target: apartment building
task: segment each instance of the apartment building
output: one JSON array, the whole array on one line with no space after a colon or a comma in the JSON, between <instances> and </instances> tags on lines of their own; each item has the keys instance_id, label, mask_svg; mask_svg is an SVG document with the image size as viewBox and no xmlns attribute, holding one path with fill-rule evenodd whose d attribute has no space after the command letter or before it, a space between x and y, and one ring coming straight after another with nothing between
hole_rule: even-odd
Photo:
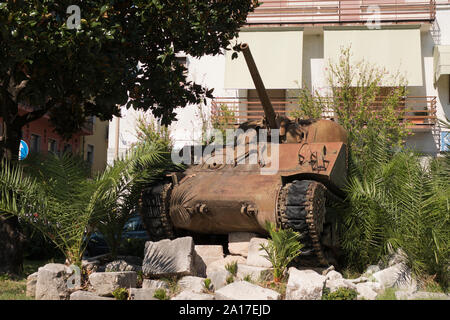
<instances>
[{"instance_id":1,"label":"apartment building","mask_svg":"<svg viewBox=\"0 0 450 320\"><path fill-rule=\"evenodd\" d=\"M91 166L93 173L101 171L106 167L107 141L108 137L109 121L100 121L94 117L89 117L80 131L72 135L70 139L66 140L54 131L54 127L51 123L48 114L44 116L25 125L22 129L22 140L26 142L30 153L37 153L46 154L50 152L57 154L61 154L65 152L70 152L81 155ZM31 111L31 108L20 104L18 112L23 113ZM0 132L2 132L2 120L0 117Z\"/></svg>"},{"instance_id":2,"label":"apartment building","mask_svg":"<svg viewBox=\"0 0 450 320\"><path fill-rule=\"evenodd\" d=\"M342 0L338 1L320 0L316 1L294 0L265 0L261 6L248 16L246 25L240 29L239 40L248 43L260 73L277 113L286 113L298 103L299 88L306 86L314 91L327 92L326 69L329 63L335 63L340 56L342 47L351 47L353 61L364 60L385 69L392 74L399 73L407 80L407 95L405 99L406 117L410 123L413 134L406 143L422 152L435 155L444 150L443 140L447 133L437 120L450 118L450 0ZM223 55L198 58L186 57L186 64L189 70L187 78L214 90L214 99L204 106L189 106L178 110L178 121L171 126L171 133L177 147L198 143L201 138L202 118L208 115L211 109L223 104L236 111L237 122L262 116L262 107L257 98L257 94L242 54L232 61L230 50ZM133 132L133 120L129 120L116 136L123 139L116 144L110 130L110 155L116 146L123 150L131 143L123 132ZM388 88L394 85L387 78L380 86Z\"/></svg>"}]
</instances>

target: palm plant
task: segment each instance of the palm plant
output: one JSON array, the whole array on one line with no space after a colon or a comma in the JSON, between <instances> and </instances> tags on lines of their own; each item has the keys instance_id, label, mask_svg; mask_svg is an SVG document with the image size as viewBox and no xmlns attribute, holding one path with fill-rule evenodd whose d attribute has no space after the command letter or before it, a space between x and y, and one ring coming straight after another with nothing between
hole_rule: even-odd
<instances>
[{"instance_id":1,"label":"palm plant","mask_svg":"<svg viewBox=\"0 0 450 320\"><path fill-rule=\"evenodd\" d=\"M264 250L267 254L267 259L272 263L273 269L273 278L276 283L280 282L284 276L287 267L292 260L298 256L301 252L300 249L304 246L299 242L300 234L290 229L277 229L273 223L266 222L266 228L269 233L271 239L269 239L267 245L261 244L260 250Z\"/></svg>"},{"instance_id":2,"label":"palm plant","mask_svg":"<svg viewBox=\"0 0 450 320\"><path fill-rule=\"evenodd\" d=\"M106 192L102 193L108 198L104 201L97 203L98 210L102 212L101 217L96 225L97 229L103 234L114 258L117 254L121 242L121 236L125 222L136 212L140 197L143 189L157 181L166 178L166 174L171 171L177 171L183 169L183 166L174 164L171 160L171 153L172 143L170 139L168 129L164 127L159 127L153 122L147 123L142 117L138 121L138 135L139 141L123 158L115 160L112 166L110 166L102 173L96 176L94 180Z\"/></svg>"},{"instance_id":3,"label":"palm plant","mask_svg":"<svg viewBox=\"0 0 450 320\"><path fill-rule=\"evenodd\" d=\"M89 173L88 168L81 159L70 154L65 154L61 157L51 154L45 157L39 156L30 157L24 167L3 162L0 180L2 181L1 186L2 198L0 202L0 214L7 215L14 215L27 222L40 231L48 238L55 243L56 247L65 255L69 263L79 264L85 244L83 237L89 226L98 215L94 204L99 201L104 195L98 190L97 186L87 179Z\"/></svg>"},{"instance_id":4,"label":"palm plant","mask_svg":"<svg viewBox=\"0 0 450 320\"><path fill-rule=\"evenodd\" d=\"M405 149L392 154L381 141L374 144L372 164L368 165L354 160L347 187L348 197L348 206L344 213L342 246L350 264L360 269L369 264L377 263L380 258L391 250L400 247L408 254L409 265L416 274L426 273L435 275L445 284L448 280L450 225L450 184L448 179L450 171L449 155L432 160L428 167L422 167L419 154Z\"/></svg>"}]
</instances>

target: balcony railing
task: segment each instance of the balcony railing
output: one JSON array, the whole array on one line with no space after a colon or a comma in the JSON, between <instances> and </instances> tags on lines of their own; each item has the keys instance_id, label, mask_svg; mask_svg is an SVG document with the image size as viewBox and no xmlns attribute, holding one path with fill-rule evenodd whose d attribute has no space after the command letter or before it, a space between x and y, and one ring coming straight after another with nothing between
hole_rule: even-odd
<instances>
[{"instance_id":1,"label":"balcony railing","mask_svg":"<svg viewBox=\"0 0 450 320\"><path fill-rule=\"evenodd\" d=\"M391 22L406 22L410 21L415 22L427 22L434 21L436 13L436 0L419 0L415 1L401 0L340 0L336 1L324 0L309 1L301 0L265 0L254 12L249 14L247 20L247 26L266 24L333 24Z\"/></svg>"},{"instance_id":2,"label":"balcony railing","mask_svg":"<svg viewBox=\"0 0 450 320\"><path fill-rule=\"evenodd\" d=\"M222 124L233 126L249 120L256 120L264 117L264 112L261 103L257 99L218 97L212 101L212 107L215 119L219 120ZM409 127L415 131L426 131L431 130L436 123L436 96L407 96L401 101L399 111L399 121L407 121ZM299 107L299 103L298 98L290 98L288 99L273 99L271 102L277 115L292 116L292 112ZM337 117L332 107L332 103L326 103L325 99L325 106L322 116L325 119L335 120ZM371 105L372 112L376 112L380 107L384 97L380 97Z\"/></svg>"}]
</instances>

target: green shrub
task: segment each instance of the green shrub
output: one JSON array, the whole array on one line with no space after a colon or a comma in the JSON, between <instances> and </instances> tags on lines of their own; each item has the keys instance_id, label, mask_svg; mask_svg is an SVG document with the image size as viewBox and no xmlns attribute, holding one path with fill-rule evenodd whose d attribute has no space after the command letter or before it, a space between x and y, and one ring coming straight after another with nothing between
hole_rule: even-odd
<instances>
[{"instance_id":1,"label":"green shrub","mask_svg":"<svg viewBox=\"0 0 450 320\"><path fill-rule=\"evenodd\" d=\"M266 222L266 228L270 235L270 238L267 245L261 244L260 250L264 250L267 254L267 258L271 263L273 267L273 278L275 282L280 282L284 276L286 268L290 262L300 254L300 250L303 246L299 241L300 237L299 233L294 231L291 229L276 229L275 225L269 222Z\"/></svg>"},{"instance_id":2,"label":"green shrub","mask_svg":"<svg viewBox=\"0 0 450 320\"><path fill-rule=\"evenodd\" d=\"M160 300L168 300L169 298L165 290L161 288L159 289L157 289L154 294L154 297Z\"/></svg>"},{"instance_id":3,"label":"green shrub","mask_svg":"<svg viewBox=\"0 0 450 320\"><path fill-rule=\"evenodd\" d=\"M232 276L236 276L237 274L237 262L235 261L227 264L226 264L225 268Z\"/></svg>"},{"instance_id":4,"label":"green shrub","mask_svg":"<svg viewBox=\"0 0 450 320\"><path fill-rule=\"evenodd\" d=\"M209 290L211 287L211 279L207 278L203 280L203 284L206 289Z\"/></svg>"},{"instance_id":5,"label":"green shrub","mask_svg":"<svg viewBox=\"0 0 450 320\"><path fill-rule=\"evenodd\" d=\"M116 300L127 300L129 296L128 290L124 288L116 288L112 293Z\"/></svg>"},{"instance_id":6,"label":"green shrub","mask_svg":"<svg viewBox=\"0 0 450 320\"><path fill-rule=\"evenodd\" d=\"M226 281L227 284L230 284L234 282L234 276L230 274L231 275L227 276Z\"/></svg>"},{"instance_id":7,"label":"green shrub","mask_svg":"<svg viewBox=\"0 0 450 320\"><path fill-rule=\"evenodd\" d=\"M389 74L386 70L370 64L364 60L358 61L352 61L351 47L342 49L339 61L329 64L327 79L331 92L327 98L333 109L338 123L342 125L348 134L350 152L361 160L361 166L371 165L374 154L373 145L381 141L389 149L401 147L412 130L408 128L408 124L404 119L406 88L406 82L400 74ZM386 80L393 84L389 91L382 91L381 82Z\"/></svg>"},{"instance_id":8,"label":"green shrub","mask_svg":"<svg viewBox=\"0 0 450 320\"><path fill-rule=\"evenodd\" d=\"M422 167L419 156L415 153L403 150L390 156L383 156L383 149L379 147L378 165L366 170L364 174L355 171L349 179L347 189L347 207L343 212L342 237L342 247L346 255L348 264L359 270L363 270L368 264L376 264L383 256L401 247L408 257L408 264L416 275L436 275L436 280L446 287L448 283L448 260L450 249L450 209L448 202L450 191L450 183L448 177L450 173L450 156L433 160L429 169Z\"/></svg>"},{"instance_id":9,"label":"green shrub","mask_svg":"<svg viewBox=\"0 0 450 320\"><path fill-rule=\"evenodd\" d=\"M358 294L356 290L342 287L332 292L327 288L326 287L323 291L322 298L320 299L325 300L356 300Z\"/></svg>"},{"instance_id":10,"label":"green shrub","mask_svg":"<svg viewBox=\"0 0 450 320\"><path fill-rule=\"evenodd\" d=\"M207 278L203 280L203 285L206 292L211 292L213 288L212 287L212 283L211 279Z\"/></svg>"},{"instance_id":11,"label":"green shrub","mask_svg":"<svg viewBox=\"0 0 450 320\"><path fill-rule=\"evenodd\" d=\"M311 92L305 83L299 91L299 96L298 105L290 112L290 116L295 118L304 120L311 119L318 119L322 118L322 114L326 109L326 105L324 99L319 95L317 91L313 94Z\"/></svg>"}]
</instances>

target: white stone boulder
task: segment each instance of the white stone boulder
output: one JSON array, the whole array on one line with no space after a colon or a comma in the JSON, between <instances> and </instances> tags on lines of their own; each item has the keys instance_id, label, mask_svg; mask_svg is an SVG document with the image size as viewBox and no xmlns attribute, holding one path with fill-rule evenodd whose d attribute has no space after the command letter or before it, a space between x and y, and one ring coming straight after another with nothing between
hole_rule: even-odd
<instances>
[{"instance_id":1,"label":"white stone boulder","mask_svg":"<svg viewBox=\"0 0 450 320\"><path fill-rule=\"evenodd\" d=\"M219 260L223 259L224 257L223 247L220 245L195 245L195 250L197 254L201 257L203 261L206 265L207 266L213 262Z\"/></svg>"},{"instance_id":2,"label":"white stone boulder","mask_svg":"<svg viewBox=\"0 0 450 320\"><path fill-rule=\"evenodd\" d=\"M142 283L142 288L145 289L164 289L168 290L169 288L169 286L166 281L158 280L144 279Z\"/></svg>"},{"instance_id":3,"label":"white stone boulder","mask_svg":"<svg viewBox=\"0 0 450 320\"><path fill-rule=\"evenodd\" d=\"M238 264L237 267L237 275L236 275L238 279L242 280L247 277L251 277L249 278L254 281L258 281L261 277L262 272L263 273L269 272L272 270L271 268L250 266L245 264Z\"/></svg>"},{"instance_id":4,"label":"white stone boulder","mask_svg":"<svg viewBox=\"0 0 450 320\"><path fill-rule=\"evenodd\" d=\"M238 264L244 264L246 263L246 259L244 257L240 256L233 255L229 255L224 258L215 261L209 264L207 268L207 273L216 270L226 270L226 265L235 263Z\"/></svg>"},{"instance_id":5,"label":"white stone boulder","mask_svg":"<svg viewBox=\"0 0 450 320\"><path fill-rule=\"evenodd\" d=\"M107 263L105 266L105 272L112 272L131 271L140 272L142 268L140 265L136 265L128 263L126 260L120 259L121 260L117 260Z\"/></svg>"},{"instance_id":6,"label":"white stone boulder","mask_svg":"<svg viewBox=\"0 0 450 320\"><path fill-rule=\"evenodd\" d=\"M38 269L38 274L36 283L36 287L35 300L68 300L72 291L68 282L69 279L74 271L70 268L62 264L50 263Z\"/></svg>"},{"instance_id":7,"label":"white stone boulder","mask_svg":"<svg viewBox=\"0 0 450 320\"><path fill-rule=\"evenodd\" d=\"M86 291L79 290L74 292L70 295L70 300L115 300L115 298L103 297L99 296L94 293Z\"/></svg>"},{"instance_id":8,"label":"white stone boulder","mask_svg":"<svg viewBox=\"0 0 450 320\"><path fill-rule=\"evenodd\" d=\"M394 287L402 289L409 289L414 291L417 286L416 281L412 277L410 269L403 263L400 263L379 271L372 274L371 279L373 279L379 283L385 288L389 288Z\"/></svg>"},{"instance_id":9,"label":"white stone boulder","mask_svg":"<svg viewBox=\"0 0 450 320\"><path fill-rule=\"evenodd\" d=\"M326 280L326 276L324 276L314 271L310 270L299 270L293 267L288 269L289 275L288 281L286 289L286 300L320 300L322 296L323 290L324 285Z\"/></svg>"},{"instance_id":10,"label":"white stone boulder","mask_svg":"<svg viewBox=\"0 0 450 320\"><path fill-rule=\"evenodd\" d=\"M92 287L92 291L98 295L103 296L112 296L113 291L119 288L123 288L127 289L132 288L136 288L137 278L137 273L132 271L124 271L122 272L98 272L92 273L89 277L89 281Z\"/></svg>"},{"instance_id":11,"label":"white stone boulder","mask_svg":"<svg viewBox=\"0 0 450 320\"><path fill-rule=\"evenodd\" d=\"M215 261L223 259L224 256L223 251L223 247L220 245L195 245L194 250L195 250L194 263L195 275L202 277L206 277L206 270L208 265Z\"/></svg>"},{"instance_id":12,"label":"white stone boulder","mask_svg":"<svg viewBox=\"0 0 450 320\"><path fill-rule=\"evenodd\" d=\"M208 271L207 274L207 278L209 278L214 289L215 290L217 290L227 285L227 280L231 275L227 270L223 269L213 269L215 270Z\"/></svg>"},{"instance_id":13,"label":"white stone boulder","mask_svg":"<svg viewBox=\"0 0 450 320\"><path fill-rule=\"evenodd\" d=\"M281 299L281 294L273 290L265 288L258 286L246 281L238 281L230 284L215 291L215 296L216 300L277 300Z\"/></svg>"},{"instance_id":14,"label":"white stone boulder","mask_svg":"<svg viewBox=\"0 0 450 320\"><path fill-rule=\"evenodd\" d=\"M264 267L271 268L272 266L271 262L268 259L267 254L264 250L260 249L262 244L266 245L268 244L268 240L263 238L252 238L249 244L248 251L247 261L246 264L251 266Z\"/></svg>"},{"instance_id":15,"label":"white stone boulder","mask_svg":"<svg viewBox=\"0 0 450 320\"><path fill-rule=\"evenodd\" d=\"M332 270L327 273L326 274L326 279L328 280L332 280L343 279L343 278L342 274L334 270Z\"/></svg>"},{"instance_id":16,"label":"white stone boulder","mask_svg":"<svg viewBox=\"0 0 450 320\"><path fill-rule=\"evenodd\" d=\"M231 274L226 270L226 266L236 263L237 265L241 264L245 264L246 260L244 257L235 255L229 255L224 258L215 261L209 264L206 271L206 277L210 279L212 283L215 290L227 285L227 279Z\"/></svg>"},{"instance_id":17,"label":"white stone boulder","mask_svg":"<svg viewBox=\"0 0 450 320\"><path fill-rule=\"evenodd\" d=\"M357 296L357 300L375 300L378 294L373 288L373 287L369 285L371 284L367 282L365 283L360 283L356 285L356 289L358 294Z\"/></svg>"},{"instance_id":18,"label":"white stone boulder","mask_svg":"<svg viewBox=\"0 0 450 320\"><path fill-rule=\"evenodd\" d=\"M369 265L366 269L364 273L363 272L363 276L368 277L369 277L375 273L381 271L380 267L377 265Z\"/></svg>"},{"instance_id":19,"label":"white stone boulder","mask_svg":"<svg viewBox=\"0 0 450 320\"><path fill-rule=\"evenodd\" d=\"M158 299L154 297L155 291L158 289L148 288L130 288L129 291L129 299L132 300L158 300Z\"/></svg>"},{"instance_id":20,"label":"white stone boulder","mask_svg":"<svg viewBox=\"0 0 450 320\"><path fill-rule=\"evenodd\" d=\"M157 242L147 241L145 247L145 254L143 262L142 271L145 276L157 277L159 278L169 276L183 276L195 274L194 261L195 255L193 237L183 237L172 240L166 239Z\"/></svg>"},{"instance_id":21,"label":"white stone boulder","mask_svg":"<svg viewBox=\"0 0 450 320\"><path fill-rule=\"evenodd\" d=\"M38 275L38 272L34 272L36 273L31 274L27 277L26 290L26 296L31 297L35 297L36 293L36 287Z\"/></svg>"},{"instance_id":22,"label":"white stone boulder","mask_svg":"<svg viewBox=\"0 0 450 320\"><path fill-rule=\"evenodd\" d=\"M354 284L362 283L370 281L369 280L369 278L363 276L353 279L346 279L349 281L353 283Z\"/></svg>"},{"instance_id":23,"label":"white stone boulder","mask_svg":"<svg viewBox=\"0 0 450 320\"><path fill-rule=\"evenodd\" d=\"M202 293L198 293L190 291L182 291L177 295L170 300L213 300L215 299L214 295L210 294Z\"/></svg>"},{"instance_id":24,"label":"white stone boulder","mask_svg":"<svg viewBox=\"0 0 450 320\"><path fill-rule=\"evenodd\" d=\"M192 276L185 276L178 281L178 287L183 291L189 291L199 293L203 293L204 289L205 289L204 282L205 278L198 277Z\"/></svg>"},{"instance_id":25,"label":"white stone boulder","mask_svg":"<svg viewBox=\"0 0 450 320\"><path fill-rule=\"evenodd\" d=\"M236 255L240 255L246 257L247 257L248 253L249 245L251 239L257 237L257 234L253 233L245 232L234 232L228 234L228 249L231 254Z\"/></svg>"},{"instance_id":26,"label":"white stone boulder","mask_svg":"<svg viewBox=\"0 0 450 320\"><path fill-rule=\"evenodd\" d=\"M321 272L321 274L325 276L326 275L330 272L333 271L335 271L335 267L332 265L330 266L326 269Z\"/></svg>"},{"instance_id":27,"label":"white stone boulder","mask_svg":"<svg viewBox=\"0 0 450 320\"><path fill-rule=\"evenodd\" d=\"M356 290L356 285L355 285L351 282L347 280L342 278L337 278L339 279L327 280L326 279L325 286L325 287L329 289L331 293L339 289L340 288L344 288L352 290Z\"/></svg>"}]
</instances>

